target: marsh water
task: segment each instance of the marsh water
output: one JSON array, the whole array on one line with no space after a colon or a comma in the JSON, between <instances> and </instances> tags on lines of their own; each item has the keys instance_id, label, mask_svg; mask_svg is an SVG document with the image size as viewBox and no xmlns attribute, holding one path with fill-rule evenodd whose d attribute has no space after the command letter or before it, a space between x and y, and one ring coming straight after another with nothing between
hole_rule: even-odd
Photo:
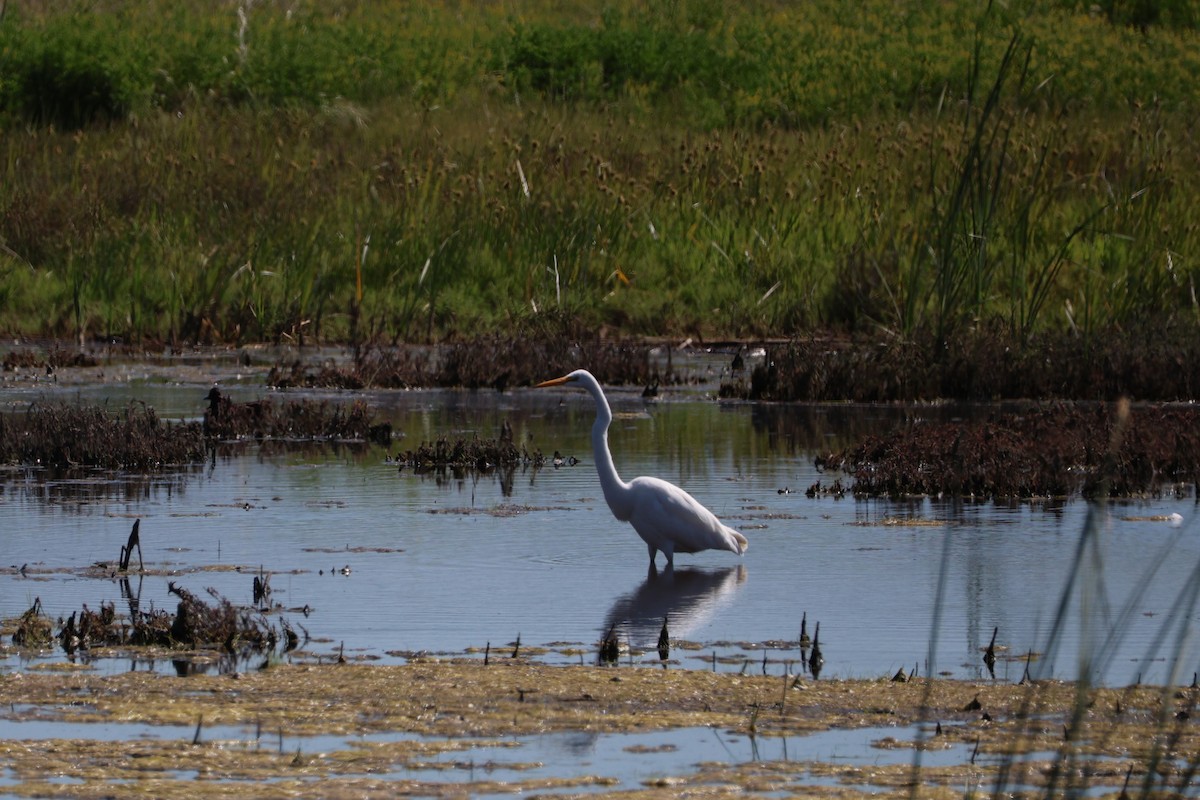
<instances>
[{"instance_id":1,"label":"marsh water","mask_svg":"<svg viewBox=\"0 0 1200 800\"><path fill-rule=\"evenodd\" d=\"M568 390L352 392L304 393L338 402L361 396L396 426L392 446L244 444L225 445L207 465L150 477L107 474L49 475L35 469L12 469L0 476L3 552L0 556L0 617L16 617L38 600L53 620L108 600L127 610L130 590L143 608L175 608L171 580L204 597L209 588L236 603L250 605L254 575L269 573L275 610L310 637L295 657L402 661L420 655L507 655L518 639L525 653L551 663L595 663L597 644L608 630L617 631L624 663L658 662L654 646L665 618L673 640L672 663L692 669L801 671L800 628L820 633L824 678L890 676L900 669L969 678L988 677L981 654L998 628L996 679L1019 681L1030 652L1038 675L1073 678L1083 663L1105 684L1191 680L1197 658L1182 645L1196 625L1187 592L1200 558L1192 498L1118 502L1093 507L1080 500L1005 504L955 500L869 501L804 490L842 477L817 471L814 454L923 417L972 413L949 407L777 406L716 401L704 385L662 390L651 400L636 387L609 391L616 418L609 438L621 475L655 474L683 486L750 539L748 553L708 552L677 558L675 571L650 575L646 549L631 528L613 519L600 493L588 440L595 409L586 393ZM146 402L167 419L198 418L213 376L189 381L132 372L103 384L0 389L5 410L17 411L32 401ZM441 437L494 437L505 423L528 448L563 455L564 465L480 473L414 473L391 462L395 453ZM136 518L148 573L125 586L91 565L115 561ZM236 401L265 396L262 383L227 373L216 377ZM13 652L0 660L0 671L65 656ZM1070 578L1090 513L1095 535L1079 578ZM122 657L95 660L96 669L167 668Z\"/></svg>"}]
</instances>

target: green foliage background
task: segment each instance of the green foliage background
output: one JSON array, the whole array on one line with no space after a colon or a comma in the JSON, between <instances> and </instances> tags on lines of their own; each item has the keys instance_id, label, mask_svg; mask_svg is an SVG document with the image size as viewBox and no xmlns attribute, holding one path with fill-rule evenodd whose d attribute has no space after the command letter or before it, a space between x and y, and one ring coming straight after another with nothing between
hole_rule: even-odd
<instances>
[{"instance_id":1,"label":"green foliage background","mask_svg":"<svg viewBox=\"0 0 1200 800\"><path fill-rule=\"evenodd\" d=\"M1194 322L1200 146L1195 137L1200 69L1197 4L902 2L697 2L583 4L455 2L432 4L335 2L66 2L9 2L0 26L0 330L14 334L192 341L426 339L470 336L543 314L571 315L586 325L635 335L782 336L819 328L943 340L986 325L1022 343L1041 330L1070 329L1085 335L1153 320Z\"/></svg>"}]
</instances>

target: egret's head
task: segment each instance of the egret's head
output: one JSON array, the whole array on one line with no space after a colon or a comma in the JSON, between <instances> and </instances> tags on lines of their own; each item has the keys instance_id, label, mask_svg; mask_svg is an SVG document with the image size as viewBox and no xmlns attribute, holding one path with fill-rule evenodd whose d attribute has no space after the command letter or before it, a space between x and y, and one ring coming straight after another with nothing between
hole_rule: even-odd
<instances>
[{"instance_id":1,"label":"egret's head","mask_svg":"<svg viewBox=\"0 0 1200 800\"><path fill-rule=\"evenodd\" d=\"M536 385L535 388L541 388L573 384L579 383L581 376L587 374L585 370L575 370L567 375L542 382Z\"/></svg>"}]
</instances>

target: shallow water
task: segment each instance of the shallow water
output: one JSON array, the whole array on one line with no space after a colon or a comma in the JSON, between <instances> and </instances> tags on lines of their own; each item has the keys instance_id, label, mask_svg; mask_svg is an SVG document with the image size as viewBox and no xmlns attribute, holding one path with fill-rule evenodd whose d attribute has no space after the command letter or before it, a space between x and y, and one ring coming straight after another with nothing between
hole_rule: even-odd
<instances>
[{"instance_id":1,"label":"shallow water","mask_svg":"<svg viewBox=\"0 0 1200 800\"><path fill-rule=\"evenodd\" d=\"M835 479L814 469L813 455L904 419L957 412L947 408L799 407L719 403L692 390L669 391L650 403L633 390L610 392L617 418L609 437L621 475L656 474L685 487L751 540L745 557L713 552L678 557L675 573L648 577L646 548L629 526L614 521L600 494L587 438L594 407L582 391L524 389L506 393L434 391L318 394L338 400L362 395L397 425L392 453L441 436L494 436L504 422L530 447L580 458L576 466L459 477L418 475L389 463L387 447L232 447L202 469L147 479L103 476L57 480L30 470L0 475L3 553L0 557L0 617L17 617L37 599L54 619L107 599L126 609L119 582L81 573L96 561L115 561L136 517L148 568L177 572L131 580L142 606L175 608L169 580L200 594L210 587L237 603L250 603L253 573L265 568L282 614L311 634L306 655L402 661L416 652L457 654L503 648L517 640L551 662L594 661L596 641L614 624L629 647L622 661L658 662L653 650L664 617L677 644L670 657L683 668L800 672L799 629L805 614L810 635L819 621L824 677L889 677L900 668L965 677L986 676L981 653L998 627L997 679L1019 680L1029 651L1048 654L1032 664L1040 675L1074 678L1086 653L1097 677L1107 684L1169 681L1181 628L1194 634L1195 610L1179 606L1200 558L1193 501L1165 500L1097 506L1099 558L1075 586L1054 648L1047 647L1090 506L1082 502L1035 504L861 501L804 495L808 485ZM135 379L123 383L55 390L0 390L0 406L13 409L32 399L144 400L166 418L199 416L207 386ZM226 377L235 400L258 397L263 390ZM148 667L125 658L97 661L103 671ZM1190 681L1197 658L1185 649L1178 679ZM0 658L0 670L21 669L28 654ZM1180 527L1149 518L1182 514Z\"/></svg>"},{"instance_id":2,"label":"shallow water","mask_svg":"<svg viewBox=\"0 0 1200 800\"><path fill-rule=\"evenodd\" d=\"M571 732L474 741L459 739L453 752L419 757L415 763L398 766L389 773L372 772L373 777L413 778L434 783L460 783L484 779L527 781L602 776L607 782L594 787L578 786L572 792L635 790L647 782L692 774L701 763L734 765L765 761L835 763L845 766L907 765L912 761L912 750L905 747L878 747L877 742L895 740L910 741L918 737L912 728L883 728L833 729L800 737L750 737L714 728L699 727L636 733ZM199 742L284 754L331 753L399 741L434 741L425 737L402 733L355 736L280 737L271 732L233 726L201 728ZM195 727L97 723L85 725L37 720L5 723L6 737L29 741L58 741L77 739L112 742L156 740L192 743L197 735ZM972 747L962 743L923 752L921 761L927 767L955 765L970 759ZM820 777L800 772L793 778L808 787L846 785L837 777ZM6 785L18 785L18 780L0 775L0 797ZM188 780L188 775L176 773L176 780Z\"/></svg>"}]
</instances>

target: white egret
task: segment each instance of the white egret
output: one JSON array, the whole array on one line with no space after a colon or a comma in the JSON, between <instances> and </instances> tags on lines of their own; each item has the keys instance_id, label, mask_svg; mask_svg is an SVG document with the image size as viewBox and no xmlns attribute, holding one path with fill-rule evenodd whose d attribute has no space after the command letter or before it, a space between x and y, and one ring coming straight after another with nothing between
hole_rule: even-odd
<instances>
[{"instance_id":1,"label":"white egret","mask_svg":"<svg viewBox=\"0 0 1200 800\"><path fill-rule=\"evenodd\" d=\"M578 369L565 376L537 384L538 388L562 385L575 385L588 391L596 402L597 416L592 428L592 442L597 471L605 498L616 519L629 522L648 546L650 567L654 571L657 552L663 551L669 569L673 568L674 553L692 553L709 549L728 550L741 555L748 546L747 539L739 532L723 524L715 515L682 489L657 477L638 477L629 482L622 481L615 468L606 437L613 415L600 384L589 371Z\"/></svg>"}]
</instances>

